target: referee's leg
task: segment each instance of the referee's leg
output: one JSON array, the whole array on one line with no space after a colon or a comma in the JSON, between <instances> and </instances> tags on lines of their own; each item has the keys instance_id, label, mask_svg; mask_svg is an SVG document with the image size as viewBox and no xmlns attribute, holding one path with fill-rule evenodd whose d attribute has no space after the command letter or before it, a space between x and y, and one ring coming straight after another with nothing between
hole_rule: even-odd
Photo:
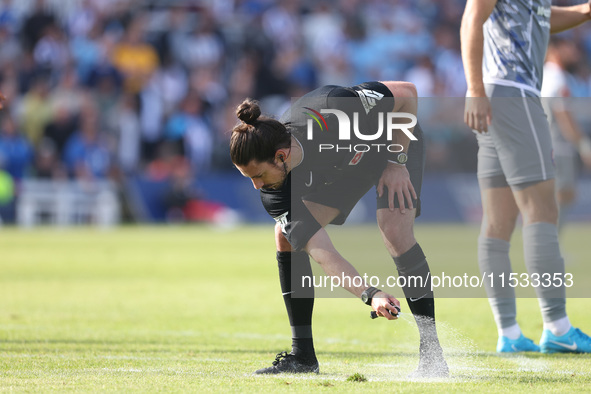
<instances>
[{"instance_id":1,"label":"referee's leg","mask_svg":"<svg viewBox=\"0 0 591 394\"><path fill-rule=\"evenodd\" d=\"M422 277L422 283L415 287L408 286L403 289L410 309L417 320L421 336L434 335L429 324L425 324L424 316L429 320L434 320L434 310L433 293L429 281L429 267L422 249L415 239L413 228L416 209L408 210L403 214L397 209L391 211L386 208L377 209L377 221L385 245L394 261L400 277L418 276Z\"/></svg>"},{"instance_id":2,"label":"referee's leg","mask_svg":"<svg viewBox=\"0 0 591 394\"><path fill-rule=\"evenodd\" d=\"M417 377L444 377L448 375L448 370L438 338L436 329L433 293L430 282L430 270L425 256L420 246L415 239L413 228L416 209L407 210L403 215L398 209L391 211L386 208L377 209L377 220L383 240L395 263L400 277L421 277L421 286L408 286L403 288L409 307L416 321L420 335L420 355L419 368L410 376Z\"/></svg>"},{"instance_id":3,"label":"referee's leg","mask_svg":"<svg viewBox=\"0 0 591 394\"><path fill-rule=\"evenodd\" d=\"M302 276L308 275L311 276L312 272L308 254L304 251L294 252L291 250L291 246L281 231L281 227L278 223L275 227L275 236L280 283L283 296L292 332L292 353L301 360L308 361L316 361L316 357L313 344L311 323L314 303L313 289L297 289L292 287L292 283L301 283L301 280L291 277L295 275ZM307 298L302 297L302 294L295 294L305 290Z\"/></svg>"}]
</instances>

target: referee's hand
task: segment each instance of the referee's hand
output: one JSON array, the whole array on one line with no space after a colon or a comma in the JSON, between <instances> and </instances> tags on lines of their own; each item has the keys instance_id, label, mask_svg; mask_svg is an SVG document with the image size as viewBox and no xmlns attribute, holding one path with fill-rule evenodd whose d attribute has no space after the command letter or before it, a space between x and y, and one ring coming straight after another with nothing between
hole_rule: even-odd
<instances>
[{"instance_id":1,"label":"referee's hand","mask_svg":"<svg viewBox=\"0 0 591 394\"><path fill-rule=\"evenodd\" d=\"M417 200L417 196L411 181L409 173L406 166L389 162L383 171L378 183L377 188L378 196L381 198L384 192L384 186L387 190L389 206L390 211L394 211L394 200L396 195L399 205L399 209L402 214L406 213L405 200L407 201L409 209L414 209L413 198Z\"/></svg>"},{"instance_id":2,"label":"referee's hand","mask_svg":"<svg viewBox=\"0 0 591 394\"><path fill-rule=\"evenodd\" d=\"M399 310L396 309L396 305L400 309L400 302L395 298L391 295L381 291L376 293L372 299L372 309L380 316L385 317L389 320L394 320L398 319L397 315ZM388 312L392 310L392 314Z\"/></svg>"},{"instance_id":3,"label":"referee's hand","mask_svg":"<svg viewBox=\"0 0 591 394\"><path fill-rule=\"evenodd\" d=\"M4 107L5 102L6 104L7 99L0 91L0 109L3 109Z\"/></svg>"}]
</instances>

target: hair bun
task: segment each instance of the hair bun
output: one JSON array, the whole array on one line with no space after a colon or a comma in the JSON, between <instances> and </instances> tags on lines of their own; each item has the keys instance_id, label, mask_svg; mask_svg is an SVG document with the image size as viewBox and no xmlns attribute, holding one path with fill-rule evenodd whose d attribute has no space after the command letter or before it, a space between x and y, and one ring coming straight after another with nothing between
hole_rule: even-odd
<instances>
[{"instance_id":1,"label":"hair bun","mask_svg":"<svg viewBox=\"0 0 591 394\"><path fill-rule=\"evenodd\" d=\"M251 99L245 99L238 107L236 111L237 117L242 121L247 124L254 124L257 120L261 114L260 108L257 102Z\"/></svg>"}]
</instances>

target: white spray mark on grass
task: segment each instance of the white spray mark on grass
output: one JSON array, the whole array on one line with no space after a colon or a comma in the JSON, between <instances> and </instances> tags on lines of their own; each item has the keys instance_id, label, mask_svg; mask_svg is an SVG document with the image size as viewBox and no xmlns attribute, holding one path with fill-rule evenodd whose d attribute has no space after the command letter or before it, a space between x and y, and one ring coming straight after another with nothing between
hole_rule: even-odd
<instances>
[{"instance_id":1,"label":"white spray mark on grass","mask_svg":"<svg viewBox=\"0 0 591 394\"><path fill-rule=\"evenodd\" d=\"M521 355L517 355L513 357L505 358L518 366L517 371L524 372L529 372L544 373L550 371L549 363L545 360L537 358L535 359L531 358Z\"/></svg>"}]
</instances>

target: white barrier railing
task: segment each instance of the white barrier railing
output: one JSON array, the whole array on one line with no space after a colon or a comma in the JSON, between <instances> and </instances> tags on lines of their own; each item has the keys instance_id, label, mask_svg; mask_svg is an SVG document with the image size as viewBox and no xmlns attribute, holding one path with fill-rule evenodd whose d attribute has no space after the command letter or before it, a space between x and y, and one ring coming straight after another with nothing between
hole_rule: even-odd
<instances>
[{"instance_id":1,"label":"white barrier railing","mask_svg":"<svg viewBox=\"0 0 591 394\"><path fill-rule=\"evenodd\" d=\"M21 184L17 206L17 222L20 226L29 227L41 224L48 224L64 226L78 224L94 224L104 227L108 227L118 224L120 220L120 206L115 185L110 181L100 181L90 182L68 181L25 180Z\"/></svg>"}]
</instances>

